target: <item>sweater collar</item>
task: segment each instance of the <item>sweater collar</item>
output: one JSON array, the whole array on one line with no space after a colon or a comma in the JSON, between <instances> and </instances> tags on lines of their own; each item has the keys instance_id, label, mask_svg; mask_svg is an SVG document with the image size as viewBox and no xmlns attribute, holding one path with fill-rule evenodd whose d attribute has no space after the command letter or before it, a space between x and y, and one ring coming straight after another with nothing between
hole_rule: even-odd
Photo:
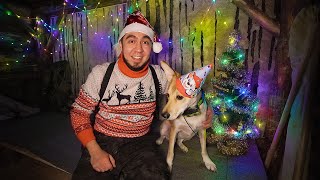
<instances>
[{"instance_id":1,"label":"sweater collar","mask_svg":"<svg viewBox=\"0 0 320 180\"><path fill-rule=\"evenodd\" d=\"M132 78L138 78L142 77L148 73L148 65L145 66L142 70L138 71L134 71L129 68L124 61L124 60L122 52L119 56L118 63L119 70L125 75Z\"/></svg>"}]
</instances>

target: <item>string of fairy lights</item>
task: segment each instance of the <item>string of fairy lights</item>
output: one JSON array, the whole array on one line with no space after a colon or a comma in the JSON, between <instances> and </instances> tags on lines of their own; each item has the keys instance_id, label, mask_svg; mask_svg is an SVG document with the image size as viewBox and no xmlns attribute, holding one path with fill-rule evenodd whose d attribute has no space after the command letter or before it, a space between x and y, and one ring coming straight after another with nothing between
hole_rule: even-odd
<instances>
[{"instance_id":1,"label":"string of fairy lights","mask_svg":"<svg viewBox=\"0 0 320 180\"><path fill-rule=\"evenodd\" d=\"M87 26L81 27L84 29L89 28L93 29L94 27L93 22L95 22L93 18L105 18L105 14L98 15L97 10L100 7L101 1L98 2L93 9L88 10L84 1L82 3L81 8L78 3L74 4L68 0L63 1L62 20L60 24L55 25L46 23L42 18L38 17L23 17L17 14L15 14L17 18L30 20L35 18L36 22L36 27L34 27L36 34L32 34L32 37L28 40L26 45L22 45L26 51L26 52L30 51L30 42L33 37L38 43L38 48L43 50L52 55L54 53L59 53L56 49L54 52L49 52L43 44L40 37L41 36L46 33L51 35L51 38L53 38L59 43L58 47L70 44L77 43L82 34L80 32L77 37L72 40L68 39L68 42L64 42L61 35L60 38L58 35L64 32L68 27L66 21L71 22L70 16L65 22L66 13L66 9L72 9L72 13L68 14L72 16L76 13L85 13L87 18L88 22ZM121 23L119 18L130 13L135 9L141 9L141 2L138 0L128 0L127 5L130 1L131 6L127 8L127 11L124 11L121 7L117 9L117 14L111 13L110 16L115 19L116 23ZM199 24L200 28L208 16L208 14L213 8L217 15L221 15L221 11L216 7L216 0L210 0L211 4L207 9L205 13L203 13ZM99 32L95 31L93 35L101 35L100 40L110 39L112 35ZM180 38L180 42L182 42L186 39L192 38L196 35L195 31L189 33L190 34ZM115 27L119 25L115 23L112 29L112 33L117 34L119 33ZM7 11L7 15L14 15L14 13L10 11ZM25 58L27 54L23 54L21 58ZM168 42L170 45L173 41L169 39ZM222 24L227 25L226 20ZM149 0L144 0L146 4Z\"/></svg>"}]
</instances>

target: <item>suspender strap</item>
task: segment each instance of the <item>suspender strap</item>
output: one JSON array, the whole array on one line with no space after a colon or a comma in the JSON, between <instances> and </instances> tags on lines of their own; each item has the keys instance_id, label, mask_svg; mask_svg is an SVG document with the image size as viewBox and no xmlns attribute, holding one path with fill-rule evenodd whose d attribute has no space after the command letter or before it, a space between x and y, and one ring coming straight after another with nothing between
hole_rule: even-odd
<instances>
[{"instance_id":1,"label":"suspender strap","mask_svg":"<svg viewBox=\"0 0 320 180\"><path fill-rule=\"evenodd\" d=\"M113 63L110 63L108 67L103 80L101 86L99 93L99 98L100 96L99 104L101 101L105 91L110 79L111 75L112 72L114 68L115 62L111 62Z\"/></svg>"},{"instance_id":2,"label":"suspender strap","mask_svg":"<svg viewBox=\"0 0 320 180\"><path fill-rule=\"evenodd\" d=\"M159 113L159 109L160 103L159 105L160 99L159 101L160 88L160 84L155 71L153 67L150 64L149 66L151 71L155 86L156 94L156 109L154 113L154 118L153 122L151 126L151 131L153 131L156 127L157 125L156 121L159 121L159 116L158 118Z\"/></svg>"},{"instance_id":3,"label":"suspender strap","mask_svg":"<svg viewBox=\"0 0 320 180\"><path fill-rule=\"evenodd\" d=\"M95 115L98 113L99 109L100 102L101 102L105 91L109 82L111 75L112 72L114 68L115 62L111 62L113 63L110 63L107 69L103 79L99 93L99 97L100 97L98 104L96 105L94 110L92 114L90 116L90 121L92 126L94 125L95 121Z\"/></svg>"}]
</instances>

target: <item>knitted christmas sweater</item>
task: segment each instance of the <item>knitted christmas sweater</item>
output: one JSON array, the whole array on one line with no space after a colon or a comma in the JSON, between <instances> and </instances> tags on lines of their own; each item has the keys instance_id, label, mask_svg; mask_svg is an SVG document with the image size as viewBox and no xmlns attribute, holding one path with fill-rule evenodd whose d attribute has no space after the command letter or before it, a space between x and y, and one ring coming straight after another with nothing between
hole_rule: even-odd
<instances>
[{"instance_id":1,"label":"knitted christmas sweater","mask_svg":"<svg viewBox=\"0 0 320 180\"><path fill-rule=\"evenodd\" d=\"M105 74L106 70L110 63L105 63L94 67L88 76L86 82L82 85L78 96L72 106L71 112L70 113L72 126L78 138L84 146L90 141L95 139L93 132L93 128L97 131L108 136L132 138L145 135L150 129L153 118L153 113L156 107L156 92L154 82L151 71L148 66L140 72L131 71L125 64L120 57L115 66L107 87L100 104L100 109L96 116L94 127L91 126L90 121L90 115L95 108L100 98L99 93L102 81ZM164 73L159 65L152 65L154 68L159 80L160 88L160 95L166 89L167 81Z\"/></svg>"}]
</instances>

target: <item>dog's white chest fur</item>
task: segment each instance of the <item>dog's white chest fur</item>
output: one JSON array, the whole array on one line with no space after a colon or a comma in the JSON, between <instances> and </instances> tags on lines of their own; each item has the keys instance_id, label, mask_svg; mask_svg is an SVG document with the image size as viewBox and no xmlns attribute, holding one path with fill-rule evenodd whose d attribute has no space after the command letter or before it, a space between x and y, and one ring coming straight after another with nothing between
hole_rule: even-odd
<instances>
[{"instance_id":1,"label":"dog's white chest fur","mask_svg":"<svg viewBox=\"0 0 320 180\"><path fill-rule=\"evenodd\" d=\"M200 107L201 114L196 116L186 117L188 116L179 116L177 119L173 120L165 120L162 124L160 129L161 135L167 137L165 138L169 140L170 131L173 125L175 133L177 133L177 137L178 139L189 140L201 129L202 125L202 121L204 121L206 117L206 113L205 108L203 103Z\"/></svg>"},{"instance_id":2,"label":"dog's white chest fur","mask_svg":"<svg viewBox=\"0 0 320 180\"><path fill-rule=\"evenodd\" d=\"M202 113L201 115L189 117L181 116L173 122L177 132L177 138L180 139L188 140L192 138L200 129L202 125L202 121L205 120L205 113Z\"/></svg>"}]
</instances>

